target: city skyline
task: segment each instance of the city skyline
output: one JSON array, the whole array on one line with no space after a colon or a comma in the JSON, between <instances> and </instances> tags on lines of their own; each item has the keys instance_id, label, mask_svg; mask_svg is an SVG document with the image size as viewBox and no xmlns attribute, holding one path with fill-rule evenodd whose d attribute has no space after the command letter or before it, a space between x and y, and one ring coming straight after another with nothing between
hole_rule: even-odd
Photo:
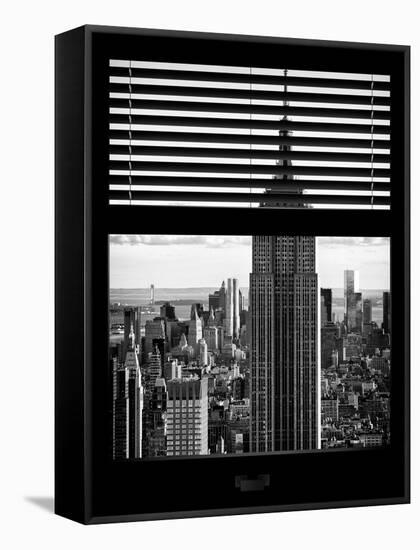
<instances>
[{"instance_id":1,"label":"city skyline","mask_svg":"<svg viewBox=\"0 0 420 550\"><path fill-rule=\"evenodd\" d=\"M217 287L226 276L226 265L229 264L229 276L238 279L243 288L249 287L249 274L251 270L251 237L245 236L158 235L110 235L110 288L147 288L152 283L159 288L174 288ZM316 260L320 286L331 288L343 288L342 273L347 269L360 271L360 287L365 290L372 289L389 290L390 280L389 266L390 256L390 239L386 237L316 237ZM171 271L166 270L168 262L172 262ZM198 286L197 281L203 282Z\"/></svg>"},{"instance_id":2,"label":"city skyline","mask_svg":"<svg viewBox=\"0 0 420 550\"><path fill-rule=\"evenodd\" d=\"M389 239L361 238L270 235L247 237L227 237L143 235L117 238L114 247L142 248L144 265L153 263L155 257L147 252L158 249L172 281L181 272L193 286L182 290L171 285L160 293L158 284L161 265L155 265L153 281L148 287L124 293L109 291L109 366L112 372L113 452L114 459L127 459L263 452L341 449L387 445L390 441L391 321L391 294L389 290L363 292L367 268L360 270L369 255L380 247L389 255ZM220 286L205 286L201 278L203 257L214 261L214 249L224 253ZM248 289L235 276L238 265L235 249L251 250L252 264L245 267L249 274L244 280ZM337 273L343 287L340 292L330 288L318 273ZM180 246L187 250L197 268L191 271L179 251ZM334 251L334 261L325 259L324 250ZM389 275L389 258L380 268ZM172 260L164 252L168 246L175 253ZM347 258L343 270L338 257ZM111 279L115 264L111 255ZM349 249L359 253L349 256Z\"/></svg>"}]
</instances>

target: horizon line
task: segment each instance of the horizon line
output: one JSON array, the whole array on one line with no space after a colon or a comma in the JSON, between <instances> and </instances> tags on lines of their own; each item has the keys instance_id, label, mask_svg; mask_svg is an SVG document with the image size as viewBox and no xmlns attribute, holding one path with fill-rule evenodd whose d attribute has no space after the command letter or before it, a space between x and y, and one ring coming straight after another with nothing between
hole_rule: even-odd
<instances>
[{"instance_id":1,"label":"horizon line","mask_svg":"<svg viewBox=\"0 0 420 550\"><path fill-rule=\"evenodd\" d=\"M193 287L195 286L179 287L175 286L171 287L166 286L158 287L154 287L155 293L158 289L162 290L171 289L176 289L183 290L192 289L215 288L220 288L220 286L207 285L201 286ZM150 285L146 287L109 287L109 290L146 290L150 291ZM364 287L359 290L380 290L389 291L389 288L368 287ZM333 289L340 289L344 290L344 287L339 287L326 286L318 288ZM240 286L240 288L250 288L247 286Z\"/></svg>"}]
</instances>

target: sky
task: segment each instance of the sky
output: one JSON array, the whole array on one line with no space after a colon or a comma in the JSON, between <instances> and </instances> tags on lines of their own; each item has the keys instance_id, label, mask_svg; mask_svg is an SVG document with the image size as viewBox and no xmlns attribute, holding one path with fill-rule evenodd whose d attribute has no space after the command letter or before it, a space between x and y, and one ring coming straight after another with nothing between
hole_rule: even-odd
<instances>
[{"instance_id":1,"label":"sky","mask_svg":"<svg viewBox=\"0 0 420 550\"><path fill-rule=\"evenodd\" d=\"M163 288L219 287L222 281L230 277L238 278L241 286L248 287L251 268L251 236L156 235L110 235L110 288L146 288L151 284ZM360 289L389 289L390 272L389 265L390 247L390 239L386 237L317 237L317 268L320 286L331 288L343 288L344 269L360 270Z\"/></svg>"}]
</instances>

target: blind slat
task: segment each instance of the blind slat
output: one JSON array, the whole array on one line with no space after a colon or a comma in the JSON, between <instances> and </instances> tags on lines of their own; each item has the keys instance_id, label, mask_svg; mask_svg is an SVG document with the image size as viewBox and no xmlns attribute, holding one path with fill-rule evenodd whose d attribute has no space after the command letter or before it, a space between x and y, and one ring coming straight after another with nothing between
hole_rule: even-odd
<instances>
[{"instance_id":1,"label":"blind slat","mask_svg":"<svg viewBox=\"0 0 420 550\"><path fill-rule=\"evenodd\" d=\"M321 152L299 151L288 150L284 151L272 150L217 148L180 147L121 145L110 145L109 150L110 154L115 155L127 155L131 152L132 155L164 156L191 157L228 158L280 160L304 160L336 162L362 162L389 163L390 159L390 155L381 153L373 155L369 153L341 153Z\"/></svg>"},{"instance_id":2,"label":"blind slat","mask_svg":"<svg viewBox=\"0 0 420 550\"><path fill-rule=\"evenodd\" d=\"M296 191L296 187L315 190L322 189L329 189L335 191L343 190L348 191L370 191L372 186L371 181L331 180L313 180L301 179L297 180L246 178L214 178L210 177L154 176L118 176L112 175L109 179L110 186L130 186L130 181L133 186L141 185L148 186L196 187L247 188L273 188L277 187L282 190ZM376 191L390 191L390 182L376 182L374 187Z\"/></svg>"},{"instance_id":3,"label":"blind slat","mask_svg":"<svg viewBox=\"0 0 420 550\"><path fill-rule=\"evenodd\" d=\"M131 200L154 201L173 201L188 202L192 201L203 202L211 202L215 201L219 202L274 203L290 203L333 204L357 204L370 205L373 197L365 195L350 196L314 195L307 194L301 195L297 194L247 193L223 193L167 192L163 193L150 191L131 191ZM130 196L128 192L116 191L110 191L110 196L111 200L130 200ZM386 205L388 201L388 197L375 197L375 204L380 205Z\"/></svg>"},{"instance_id":4,"label":"blind slat","mask_svg":"<svg viewBox=\"0 0 420 550\"><path fill-rule=\"evenodd\" d=\"M131 103L131 109L188 111L224 113L232 113L256 115L291 116L344 118L367 119L371 118L371 111L366 109L362 110L354 109L322 108L299 107L283 106L273 106L249 104L213 103L207 102L169 101L151 100L123 99L114 98L110 100L110 108L128 109ZM378 120L389 120L390 116L389 112L385 111L374 111L373 119Z\"/></svg>"},{"instance_id":5,"label":"blind slat","mask_svg":"<svg viewBox=\"0 0 420 550\"><path fill-rule=\"evenodd\" d=\"M361 124L327 123L309 122L304 122L285 120L276 120L270 121L266 120L244 119L214 118L171 116L139 115L131 115L131 123L140 125L169 126L206 127L252 129L257 130L296 131L328 132L337 133L335 132L388 135L390 131L388 126ZM119 124L129 124L129 115L115 114L110 113L109 118L110 123Z\"/></svg>"},{"instance_id":6,"label":"blind slat","mask_svg":"<svg viewBox=\"0 0 420 550\"><path fill-rule=\"evenodd\" d=\"M247 84L292 86L301 87L314 87L351 89L362 90L371 90L372 86L372 80L362 80L331 78L305 77L255 74L251 72L247 74L220 72L181 70L149 69L142 68L131 68L131 77L147 79L155 79L197 81L217 82ZM130 69L127 67L112 67L110 72L111 76L124 77L130 77ZM382 81L373 81L373 86L375 90L386 91L390 90L390 83Z\"/></svg>"},{"instance_id":7,"label":"blind slat","mask_svg":"<svg viewBox=\"0 0 420 550\"><path fill-rule=\"evenodd\" d=\"M239 164L199 163L167 162L133 161L109 161L109 170L135 170L165 172L183 172L232 173L262 174L269 175L301 175L324 176L342 176L365 177L389 177L391 172L389 169L375 168L373 170L366 168L350 168L307 166L286 166L276 165Z\"/></svg>"},{"instance_id":8,"label":"blind slat","mask_svg":"<svg viewBox=\"0 0 420 550\"><path fill-rule=\"evenodd\" d=\"M390 207L392 150L391 137L392 109L390 77L386 75L364 74L233 66L229 67L166 62L111 60L109 69L108 164L109 201L131 205L137 201L153 204L226 205L279 208L331 207L335 208Z\"/></svg>"},{"instance_id":9,"label":"blind slat","mask_svg":"<svg viewBox=\"0 0 420 550\"><path fill-rule=\"evenodd\" d=\"M109 139L120 139L129 140L131 134L131 140L156 141L190 142L213 143L223 143L252 145L266 145L283 146L288 145L298 147L306 146L310 147L347 148L386 149L390 148L390 141L386 139L377 140L365 139L350 139L339 136L333 138L305 137L300 137L291 135L285 136L268 136L252 134L209 133L197 132L175 132L139 130L117 129L113 129L109 131Z\"/></svg>"},{"instance_id":10,"label":"blind slat","mask_svg":"<svg viewBox=\"0 0 420 550\"><path fill-rule=\"evenodd\" d=\"M322 103L339 104L372 105L371 95L332 94L326 93L285 92L281 91L256 90L252 89L242 90L228 88L218 89L220 88L174 86L139 84L131 83L131 94L179 96L218 98L253 100L280 101ZM114 83L112 82L108 84L110 93L129 93L130 87L128 83ZM390 106L390 98L385 96L374 96L374 106Z\"/></svg>"}]
</instances>

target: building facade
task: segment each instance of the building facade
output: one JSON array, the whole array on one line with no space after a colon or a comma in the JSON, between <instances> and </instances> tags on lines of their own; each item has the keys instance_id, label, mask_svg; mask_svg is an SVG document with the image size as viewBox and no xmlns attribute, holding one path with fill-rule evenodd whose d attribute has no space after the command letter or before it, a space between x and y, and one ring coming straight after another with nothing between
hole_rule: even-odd
<instances>
[{"instance_id":1,"label":"building facade","mask_svg":"<svg viewBox=\"0 0 420 550\"><path fill-rule=\"evenodd\" d=\"M319 363L318 280L315 270L315 237L255 236L252 240L252 272L250 276L250 285L251 403L250 452L311 449L319 448Z\"/></svg>"},{"instance_id":2,"label":"building facade","mask_svg":"<svg viewBox=\"0 0 420 550\"><path fill-rule=\"evenodd\" d=\"M391 332L391 296L390 292L386 291L387 292L383 292L383 320L382 329L383 327L385 333L390 334Z\"/></svg>"},{"instance_id":3,"label":"building facade","mask_svg":"<svg viewBox=\"0 0 420 550\"><path fill-rule=\"evenodd\" d=\"M323 326L327 323L332 323L332 290L325 288L321 288L321 326Z\"/></svg>"},{"instance_id":4,"label":"building facade","mask_svg":"<svg viewBox=\"0 0 420 550\"><path fill-rule=\"evenodd\" d=\"M370 325L372 322L372 301L369 299L364 299L363 302L363 325Z\"/></svg>"},{"instance_id":5,"label":"building facade","mask_svg":"<svg viewBox=\"0 0 420 550\"><path fill-rule=\"evenodd\" d=\"M238 338L240 330L240 313L239 290L239 283L238 279L232 278L228 278L227 283L227 288L225 298L225 334L234 338Z\"/></svg>"},{"instance_id":6,"label":"building facade","mask_svg":"<svg viewBox=\"0 0 420 550\"><path fill-rule=\"evenodd\" d=\"M141 458L142 454L142 441L143 391L140 369L136 349L134 330L133 325L131 325L125 361L123 365L118 365L114 358L113 379L114 394L113 405L113 454L114 458Z\"/></svg>"},{"instance_id":7,"label":"building facade","mask_svg":"<svg viewBox=\"0 0 420 550\"><path fill-rule=\"evenodd\" d=\"M141 341L141 312L139 307L124 307L124 330L123 351L123 355L124 359L128 348L130 332L132 325L134 330L137 353L141 353L139 348Z\"/></svg>"},{"instance_id":8,"label":"building facade","mask_svg":"<svg viewBox=\"0 0 420 550\"><path fill-rule=\"evenodd\" d=\"M208 455L208 378L198 379L185 379L179 380L170 380L167 384L168 399L167 404L167 456Z\"/></svg>"},{"instance_id":9,"label":"building facade","mask_svg":"<svg viewBox=\"0 0 420 550\"><path fill-rule=\"evenodd\" d=\"M348 330L352 330L352 326L356 325L356 304L355 293L359 291L359 272L354 270L344 270L344 307L345 323L348 329Z\"/></svg>"}]
</instances>

